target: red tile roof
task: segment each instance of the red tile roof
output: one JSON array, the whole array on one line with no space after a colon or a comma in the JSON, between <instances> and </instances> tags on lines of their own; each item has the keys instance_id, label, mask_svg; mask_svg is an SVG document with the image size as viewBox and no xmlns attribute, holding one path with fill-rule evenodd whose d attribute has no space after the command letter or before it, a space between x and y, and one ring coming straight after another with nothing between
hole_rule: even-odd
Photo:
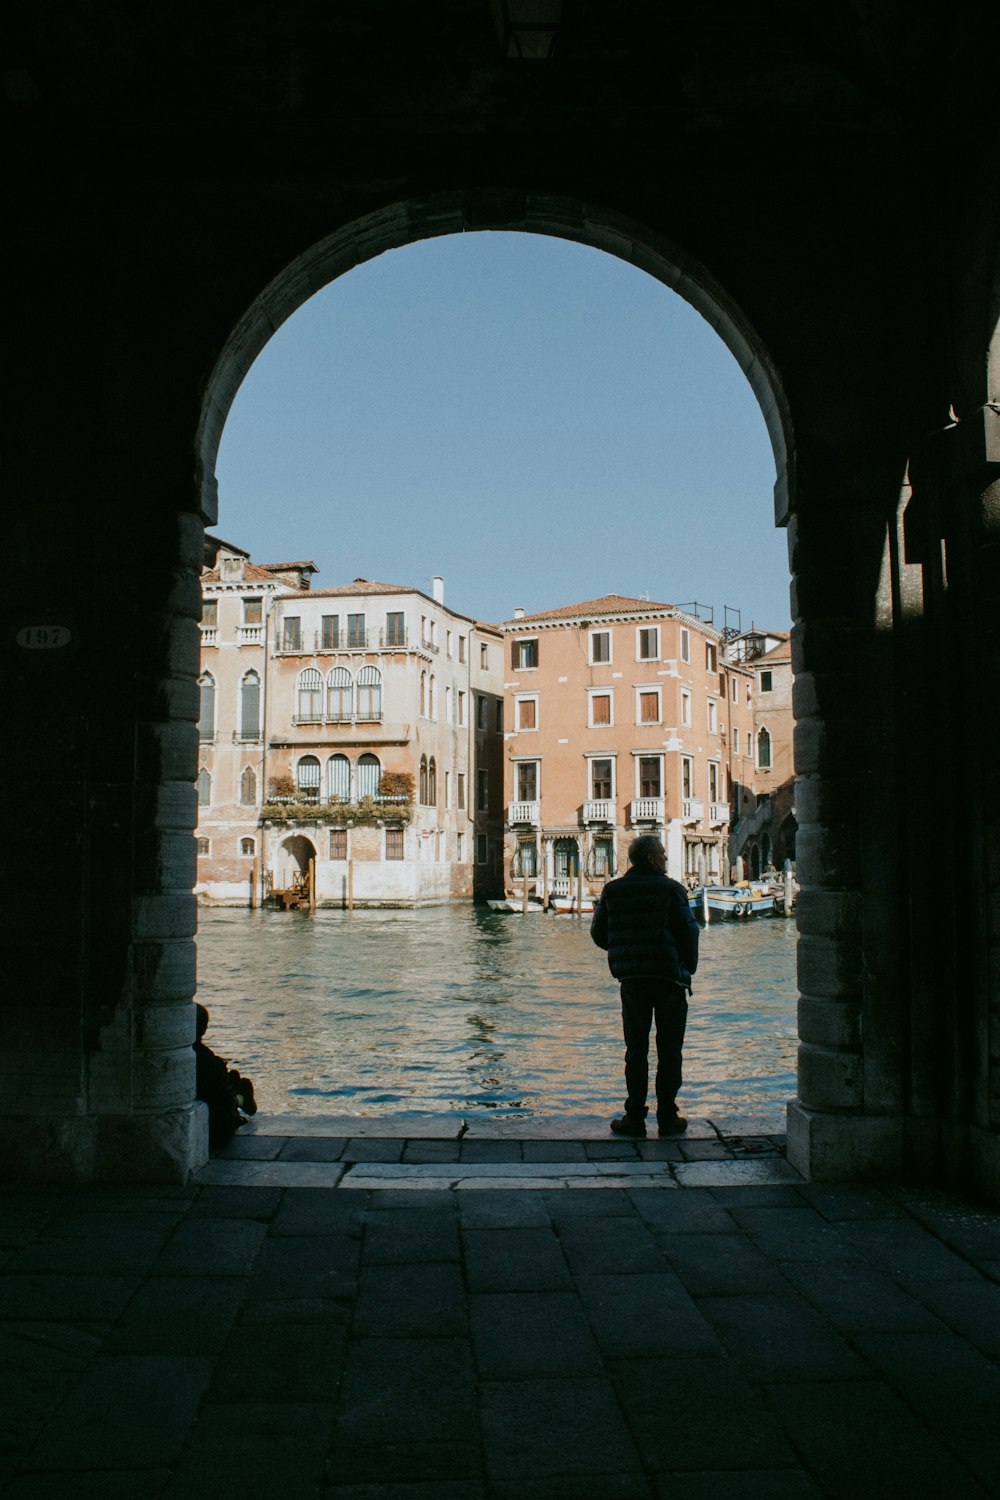
<instances>
[{"instance_id":1,"label":"red tile roof","mask_svg":"<svg viewBox=\"0 0 1000 1500\"><path fill-rule=\"evenodd\" d=\"M546 611L538 612L503 621L503 627L517 626L530 622L586 617L590 618L628 613L647 613L651 611L672 609L673 605L617 594L609 594L595 599Z\"/></svg>"},{"instance_id":2,"label":"red tile roof","mask_svg":"<svg viewBox=\"0 0 1000 1500\"><path fill-rule=\"evenodd\" d=\"M274 585L276 581L274 575L273 566L260 565L247 561L244 565L242 579L231 581L245 584L250 583L258 583ZM222 582L220 568L205 569L200 576L203 584L217 583Z\"/></svg>"}]
</instances>

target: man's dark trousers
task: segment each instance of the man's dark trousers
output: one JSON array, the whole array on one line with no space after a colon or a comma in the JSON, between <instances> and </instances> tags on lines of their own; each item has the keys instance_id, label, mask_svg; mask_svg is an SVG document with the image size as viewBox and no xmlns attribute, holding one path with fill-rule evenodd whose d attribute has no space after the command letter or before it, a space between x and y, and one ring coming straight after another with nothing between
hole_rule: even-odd
<instances>
[{"instance_id":1,"label":"man's dark trousers","mask_svg":"<svg viewBox=\"0 0 1000 1500\"><path fill-rule=\"evenodd\" d=\"M648 1054L650 1029L655 1018L657 1058L656 1087L657 1117L660 1122L669 1122L677 1116L676 1098L681 1082L682 1051L688 1008L685 987L659 978L625 978L620 983L623 1031L626 1048L625 1071L627 1094L625 1113L630 1120L645 1118L648 1087Z\"/></svg>"}]
</instances>

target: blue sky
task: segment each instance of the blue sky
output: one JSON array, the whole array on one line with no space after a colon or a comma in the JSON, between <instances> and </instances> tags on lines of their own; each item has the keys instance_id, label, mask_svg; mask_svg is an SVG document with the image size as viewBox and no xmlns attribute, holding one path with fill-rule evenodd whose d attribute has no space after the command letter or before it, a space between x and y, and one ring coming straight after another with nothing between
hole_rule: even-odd
<instances>
[{"instance_id":1,"label":"blue sky","mask_svg":"<svg viewBox=\"0 0 1000 1500\"><path fill-rule=\"evenodd\" d=\"M488 622L615 592L673 603L698 601L741 609L743 626L789 627L786 534L773 528L773 458L759 407L736 362L697 312L648 275L602 251L528 234L479 233L443 237L389 252L343 276L310 300L277 331L238 391L223 434L218 466L221 535L265 561L311 558L321 569L315 587L331 587L359 576L429 588L433 574L444 576L446 604Z\"/></svg>"}]
</instances>

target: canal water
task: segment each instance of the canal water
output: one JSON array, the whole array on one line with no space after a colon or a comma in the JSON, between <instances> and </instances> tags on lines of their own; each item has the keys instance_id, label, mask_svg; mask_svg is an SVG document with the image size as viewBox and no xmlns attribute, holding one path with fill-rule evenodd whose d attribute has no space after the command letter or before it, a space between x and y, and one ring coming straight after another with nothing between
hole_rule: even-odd
<instances>
[{"instance_id":1,"label":"canal water","mask_svg":"<svg viewBox=\"0 0 1000 1500\"><path fill-rule=\"evenodd\" d=\"M254 1079L259 1105L269 1112L395 1116L427 1113L458 1118L488 1111L509 1116L609 1113L623 1105L623 1059L617 986L608 971L605 954L591 943L587 920L551 914L506 914L466 905L418 910L283 912L206 909L198 917L198 998L212 1013L207 1043ZM794 1094L796 1029L795 923L761 918L748 924L720 924L702 932L700 961L689 1015L681 1105L694 1114L780 1106Z\"/></svg>"}]
</instances>

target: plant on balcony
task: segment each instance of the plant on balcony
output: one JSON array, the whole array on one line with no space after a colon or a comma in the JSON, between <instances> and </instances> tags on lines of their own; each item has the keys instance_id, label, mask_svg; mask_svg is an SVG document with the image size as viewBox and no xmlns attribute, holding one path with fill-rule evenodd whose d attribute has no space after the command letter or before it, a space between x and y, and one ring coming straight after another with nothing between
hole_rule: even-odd
<instances>
[{"instance_id":1,"label":"plant on balcony","mask_svg":"<svg viewBox=\"0 0 1000 1500\"><path fill-rule=\"evenodd\" d=\"M412 815L409 803L387 795L384 801L381 792L378 797L369 796L352 802L309 800L299 796L286 799L271 798L261 807L261 823L266 824L287 825L313 823L340 823L409 822Z\"/></svg>"},{"instance_id":2,"label":"plant on balcony","mask_svg":"<svg viewBox=\"0 0 1000 1500\"><path fill-rule=\"evenodd\" d=\"M415 788L414 776L409 771L399 771L383 770L379 782L379 798L403 798L407 802L412 802Z\"/></svg>"}]
</instances>

